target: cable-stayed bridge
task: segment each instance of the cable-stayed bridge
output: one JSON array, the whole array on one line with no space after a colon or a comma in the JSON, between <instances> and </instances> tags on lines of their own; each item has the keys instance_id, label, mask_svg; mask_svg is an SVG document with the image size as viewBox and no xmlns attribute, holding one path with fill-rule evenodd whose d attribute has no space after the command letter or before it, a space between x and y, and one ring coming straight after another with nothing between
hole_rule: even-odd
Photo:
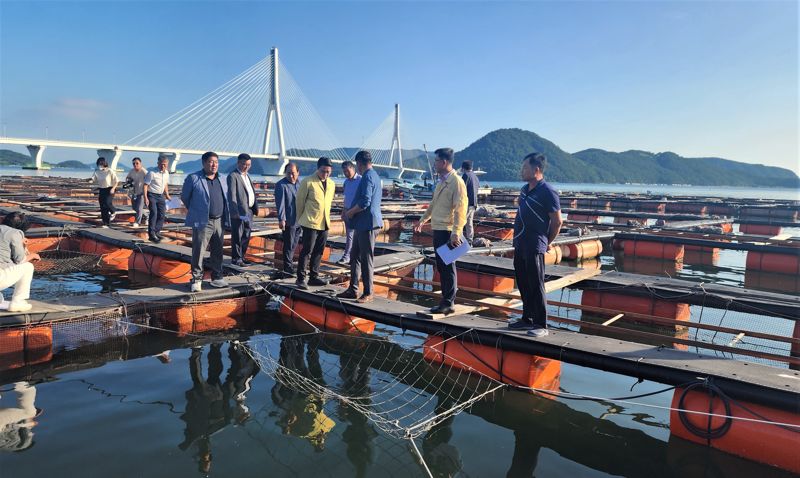
<instances>
[{"instance_id":1,"label":"cable-stayed bridge","mask_svg":"<svg viewBox=\"0 0 800 478\"><path fill-rule=\"evenodd\" d=\"M0 137L0 144L26 145L36 168L43 168L43 154L47 147L95 149L98 155L106 158L112 168L116 168L123 152L160 153L170 157L170 171L175 172L183 156L200 155L207 151L216 151L221 157L236 156L241 153L247 153L256 160L261 159L265 174L280 175L288 161L314 161L324 154L337 163L351 159L288 71L279 60L277 48L273 48L268 56L203 97L131 138L119 144L12 137ZM399 104L394 109L361 146L372 152L374 165L390 177L398 178L403 175L422 174L421 170L404 168L400 141Z\"/></svg>"}]
</instances>

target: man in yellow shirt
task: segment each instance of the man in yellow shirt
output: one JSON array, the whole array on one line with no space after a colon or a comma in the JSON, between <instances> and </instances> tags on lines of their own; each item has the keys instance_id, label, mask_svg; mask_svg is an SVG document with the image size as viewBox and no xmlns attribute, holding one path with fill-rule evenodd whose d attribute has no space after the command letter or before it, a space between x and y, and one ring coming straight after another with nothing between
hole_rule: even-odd
<instances>
[{"instance_id":1,"label":"man in yellow shirt","mask_svg":"<svg viewBox=\"0 0 800 478\"><path fill-rule=\"evenodd\" d=\"M310 278L307 285L318 286L327 284L319 278L319 268L327 237L330 226L330 215L335 189L335 182L329 177L332 171L332 161L326 157L320 157L317 163L317 171L303 180L299 186L296 198L296 214L297 222L302 228L302 248L299 259L296 284L300 289L307 289L305 276L310 257Z\"/></svg>"},{"instance_id":2,"label":"man in yellow shirt","mask_svg":"<svg viewBox=\"0 0 800 478\"><path fill-rule=\"evenodd\" d=\"M454 151L450 148L440 148L435 151L435 159L434 168L438 175L439 179L433 194L432 200L420 221L415 226L416 232L422 232L423 225L430 219L433 233L433 245L435 249L447 243L452 249L460 244L462 231L465 225L468 206L467 190L463 179L453 171ZM442 296L440 304L430 309L432 313L450 314L454 312L454 301L457 290L457 275L455 262L445 265L440 256L436 252L436 266L439 273L442 291Z\"/></svg>"}]
</instances>

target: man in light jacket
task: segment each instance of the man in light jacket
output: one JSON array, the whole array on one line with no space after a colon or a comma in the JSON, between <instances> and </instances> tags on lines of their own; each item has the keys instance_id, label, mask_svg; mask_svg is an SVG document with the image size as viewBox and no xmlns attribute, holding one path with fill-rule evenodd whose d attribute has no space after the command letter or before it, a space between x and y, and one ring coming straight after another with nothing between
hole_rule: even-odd
<instances>
[{"instance_id":1,"label":"man in light jacket","mask_svg":"<svg viewBox=\"0 0 800 478\"><path fill-rule=\"evenodd\" d=\"M468 205L466 186L461 178L453 169L454 151L450 148L440 148L435 151L435 161L434 166L439 178L430 204L414 229L418 232L422 232L423 225L430 219L433 235L433 245L436 249L445 244L452 248L457 247L461 242L461 234L465 224ZM442 296L439 305L431 309L432 313L450 314L454 312L454 301L457 290L457 275L455 262L445 265L437 251L436 256L436 266L441 280Z\"/></svg>"},{"instance_id":2,"label":"man in light jacket","mask_svg":"<svg viewBox=\"0 0 800 478\"><path fill-rule=\"evenodd\" d=\"M236 169L227 176L228 197L231 225L231 255L233 264L239 266L249 265L245 258L251 235L253 219L258 213L258 206L252 181L248 173L251 166L251 157L244 153L238 156Z\"/></svg>"},{"instance_id":3,"label":"man in light jacket","mask_svg":"<svg viewBox=\"0 0 800 478\"><path fill-rule=\"evenodd\" d=\"M203 170L190 174L184 181L180 198L187 210L185 225L192 227L192 248L191 271L192 277L191 292L198 292L202 290L203 262L206 249L210 251L209 264L211 271L211 287L227 287L228 283L224 279L222 273L223 245L223 230L230 227L230 216L227 199L228 193L226 182L221 180L218 173L219 163L218 155L213 152L207 152L202 155Z\"/></svg>"},{"instance_id":4,"label":"man in light jacket","mask_svg":"<svg viewBox=\"0 0 800 478\"><path fill-rule=\"evenodd\" d=\"M310 271L308 285L316 286L327 285L319 277L319 268L327 237L330 226L330 215L335 189L335 182L329 177L332 171L332 161L326 157L320 157L317 163L317 171L302 181L298 189L296 200L296 214L298 223L302 228L302 248L298 265L296 285L302 289L306 289L306 269L310 263Z\"/></svg>"}]
</instances>

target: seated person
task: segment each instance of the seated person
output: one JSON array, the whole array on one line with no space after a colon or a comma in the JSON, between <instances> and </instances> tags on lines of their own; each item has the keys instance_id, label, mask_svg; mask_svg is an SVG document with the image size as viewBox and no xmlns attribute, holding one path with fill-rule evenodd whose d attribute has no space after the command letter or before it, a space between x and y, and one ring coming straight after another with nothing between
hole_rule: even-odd
<instances>
[{"instance_id":1,"label":"seated person","mask_svg":"<svg viewBox=\"0 0 800 478\"><path fill-rule=\"evenodd\" d=\"M25 312L31 309L32 305L28 301L30 294L30 287L33 276L34 268L32 261L40 260L39 254L29 254L25 246L27 242L23 232L28 229L29 224L24 214L20 212L13 212L5 216L0 227L0 291L12 286L15 288L7 308L8 312Z\"/></svg>"}]
</instances>

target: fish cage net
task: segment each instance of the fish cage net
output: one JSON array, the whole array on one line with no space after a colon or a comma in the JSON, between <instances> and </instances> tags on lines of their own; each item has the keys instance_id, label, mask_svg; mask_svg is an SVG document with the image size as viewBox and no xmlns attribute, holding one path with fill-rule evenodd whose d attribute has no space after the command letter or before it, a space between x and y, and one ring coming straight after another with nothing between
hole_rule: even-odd
<instances>
[{"instance_id":1,"label":"fish cage net","mask_svg":"<svg viewBox=\"0 0 800 478\"><path fill-rule=\"evenodd\" d=\"M403 439L414 439L426 433L438 424L504 387L502 383L489 377L469 372L470 367L449 356L446 361L430 361L424 357L424 345L410 347L372 336L350 336L327 332L318 331L312 333L281 337L261 337L248 340L245 349L259 365L260 369L274 379L278 385L273 392L295 398L299 395L302 399L296 405L303 409L322 410L327 402L341 404L360 413L379 429L390 436ZM312 427L319 425L312 420L297 426Z\"/></svg>"},{"instance_id":2,"label":"fish cage net","mask_svg":"<svg viewBox=\"0 0 800 478\"><path fill-rule=\"evenodd\" d=\"M101 256L96 254L86 253L58 249L56 250L48 250L39 252L40 260L34 263L35 270L35 274L40 275L47 275L64 274L76 272L88 272L98 268Z\"/></svg>"}]
</instances>

